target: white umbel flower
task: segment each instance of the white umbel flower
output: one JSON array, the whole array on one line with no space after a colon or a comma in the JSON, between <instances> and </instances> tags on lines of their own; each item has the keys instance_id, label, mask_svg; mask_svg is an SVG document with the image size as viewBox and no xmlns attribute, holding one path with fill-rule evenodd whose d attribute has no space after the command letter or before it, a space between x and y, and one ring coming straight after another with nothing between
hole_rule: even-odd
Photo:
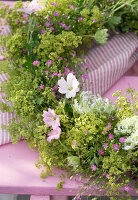
<instances>
[{"instance_id":1,"label":"white umbel flower","mask_svg":"<svg viewBox=\"0 0 138 200\"><path fill-rule=\"evenodd\" d=\"M66 98L68 98L68 99L72 97L75 97L76 94L79 90L79 83L76 78L72 73L69 73L67 76L67 81L62 77L58 82L59 88L59 92L62 94L66 94Z\"/></svg>"}]
</instances>

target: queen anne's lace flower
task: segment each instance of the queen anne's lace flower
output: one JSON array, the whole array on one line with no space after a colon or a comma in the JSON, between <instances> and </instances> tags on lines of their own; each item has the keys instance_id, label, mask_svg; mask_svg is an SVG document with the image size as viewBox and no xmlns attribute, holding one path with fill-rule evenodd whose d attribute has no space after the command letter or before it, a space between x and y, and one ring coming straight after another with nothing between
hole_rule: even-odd
<instances>
[{"instance_id":1,"label":"queen anne's lace flower","mask_svg":"<svg viewBox=\"0 0 138 200\"><path fill-rule=\"evenodd\" d=\"M59 92L62 94L66 94L66 98L68 98L68 99L72 97L75 97L76 94L79 90L79 83L76 78L72 73L69 73L67 76L67 81L62 77L58 82L59 88Z\"/></svg>"}]
</instances>

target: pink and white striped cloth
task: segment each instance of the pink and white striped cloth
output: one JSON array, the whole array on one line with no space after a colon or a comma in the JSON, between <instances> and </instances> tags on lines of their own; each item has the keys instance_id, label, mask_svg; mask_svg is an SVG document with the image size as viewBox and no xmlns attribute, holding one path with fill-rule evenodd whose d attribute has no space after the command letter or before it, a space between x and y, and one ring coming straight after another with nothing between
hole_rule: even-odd
<instances>
[{"instance_id":1,"label":"pink and white striped cloth","mask_svg":"<svg viewBox=\"0 0 138 200\"><path fill-rule=\"evenodd\" d=\"M86 63L88 66L88 78L83 81L84 79L81 80L83 87L84 90L87 90L92 91L93 94L98 94L102 95L118 80L132 67L138 58L138 37L132 33L128 33L126 34L114 36L112 39L111 38L107 44L98 46L90 49L87 56L86 57Z\"/></svg>"},{"instance_id":2,"label":"pink and white striped cloth","mask_svg":"<svg viewBox=\"0 0 138 200\"><path fill-rule=\"evenodd\" d=\"M134 64L138 58L138 38L133 33L129 33L127 34L114 36L107 44L93 48L91 49L86 57L86 59L88 67L88 78L84 81L82 77L81 81L84 90L88 90L92 91L93 94L103 94L119 79L127 72ZM10 142L11 142L11 139L9 134L6 130L2 130L1 127L2 124L8 124L8 122L11 118L15 117L15 113L2 113L0 110L0 145ZM0 73L0 85L2 81L7 80L7 76L5 74L1 75ZM2 98L2 94L0 94L0 101L7 102L3 99Z\"/></svg>"}]
</instances>

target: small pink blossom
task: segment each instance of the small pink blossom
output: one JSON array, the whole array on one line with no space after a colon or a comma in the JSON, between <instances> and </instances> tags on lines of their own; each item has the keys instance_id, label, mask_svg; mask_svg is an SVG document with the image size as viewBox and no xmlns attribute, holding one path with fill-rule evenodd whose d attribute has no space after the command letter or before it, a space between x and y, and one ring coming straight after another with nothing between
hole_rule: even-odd
<instances>
[{"instance_id":1,"label":"small pink blossom","mask_svg":"<svg viewBox=\"0 0 138 200\"><path fill-rule=\"evenodd\" d=\"M104 155L104 151L101 149L97 152L101 155Z\"/></svg>"},{"instance_id":2,"label":"small pink blossom","mask_svg":"<svg viewBox=\"0 0 138 200\"><path fill-rule=\"evenodd\" d=\"M120 146L116 143L116 144L113 145L113 149L116 151L118 151Z\"/></svg>"},{"instance_id":3,"label":"small pink blossom","mask_svg":"<svg viewBox=\"0 0 138 200\"><path fill-rule=\"evenodd\" d=\"M45 26L48 27L51 25L48 21L46 24L45 22Z\"/></svg>"},{"instance_id":4,"label":"small pink blossom","mask_svg":"<svg viewBox=\"0 0 138 200\"><path fill-rule=\"evenodd\" d=\"M49 71L45 71L45 73L49 73Z\"/></svg>"},{"instance_id":5,"label":"small pink blossom","mask_svg":"<svg viewBox=\"0 0 138 200\"><path fill-rule=\"evenodd\" d=\"M85 131L85 135L87 135L88 134L88 130L86 129Z\"/></svg>"},{"instance_id":6,"label":"small pink blossom","mask_svg":"<svg viewBox=\"0 0 138 200\"><path fill-rule=\"evenodd\" d=\"M106 174L106 178L109 178L109 174Z\"/></svg>"},{"instance_id":7,"label":"small pink blossom","mask_svg":"<svg viewBox=\"0 0 138 200\"><path fill-rule=\"evenodd\" d=\"M52 14L54 14L54 16L59 16L60 14L60 13L56 11Z\"/></svg>"},{"instance_id":8,"label":"small pink blossom","mask_svg":"<svg viewBox=\"0 0 138 200\"><path fill-rule=\"evenodd\" d=\"M93 18L93 22L97 23L96 22L98 21L94 19Z\"/></svg>"},{"instance_id":9,"label":"small pink blossom","mask_svg":"<svg viewBox=\"0 0 138 200\"><path fill-rule=\"evenodd\" d=\"M96 170L96 165L92 165L91 167L92 171L96 171L97 169Z\"/></svg>"},{"instance_id":10,"label":"small pink blossom","mask_svg":"<svg viewBox=\"0 0 138 200\"><path fill-rule=\"evenodd\" d=\"M26 24L26 22L24 21L21 22L24 24Z\"/></svg>"},{"instance_id":11,"label":"small pink blossom","mask_svg":"<svg viewBox=\"0 0 138 200\"><path fill-rule=\"evenodd\" d=\"M23 15L24 20L25 19L29 16L25 13Z\"/></svg>"},{"instance_id":12,"label":"small pink blossom","mask_svg":"<svg viewBox=\"0 0 138 200\"><path fill-rule=\"evenodd\" d=\"M38 62L37 60L33 62L34 67L35 66L39 64L39 60Z\"/></svg>"},{"instance_id":13,"label":"small pink blossom","mask_svg":"<svg viewBox=\"0 0 138 200\"><path fill-rule=\"evenodd\" d=\"M26 20L30 23L30 19Z\"/></svg>"},{"instance_id":14,"label":"small pink blossom","mask_svg":"<svg viewBox=\"0 0 138 200\"><path fill-rule=\"evenodd\" d=\"M107 127L107 131L109 131L111 126L111 124L109 122L108 125L105 127Z\"/></svg>"},{"instance_id":15,"label":"small pink blossom","mask_svg":"<svg viewBox=\"0 0 138 200\"><path fill-rule=\"evenodd\" d=\"M78 17L78 20L81 21L84 19L82 17Z\"/></svg>"},{"instance_id":16,"label":"small pink blossom","mask_svg":"<svg viewBox=\"0 0 138 200\"><path fill-rule=\"evenodd\" d=\"M51 2L51 5L56 6L59 4L57 2L53 3L55 2Z\"/></svg>"},{"instance_id":17,"label":"small pink blossom","mask_svg":"<svg viewBox=\"0 0 138 200\"><path fill-rule=\"evenodd\" d=\"M108 132L104 131L102 132L105 134Z\"/></svg>"},{"instance_id":18,"label":"small pink blossom","mask_svg":"<svg viewBox=\"0 0 138 200\"><path fill-rule=\"evenodd\" d=\"M76 142L74 140L73 142L74 148L76 146Z\"/></svg>"},{"instance_id":19,"label":"small pink blossom","mask_svg":"<svg viewBox=\"0 0 138 200\"><path fill-rule=\"evenodd\" d=\"M76 56L76 53L73 53L72 55L73 57Z\"/></svg>"},{"instance_id":20,"label":"small pink blossom","mask_svg":"<svg viewBox=\"0 0 138 200\"><path fill-rule=\"evenodd\" d=\"M73 9L75 7L72 5L68 5L70 6L68 7Z\"/></svg>"},{"instance_id":21,"label":"small pink blossom","mask_svg":"<svg viewBox=\"0 0 138 200\"><path fill-rule=\"evenodd\" d=\"M108 148L108 143L104 143L103 146L105 150Z\"/></svg>"},{"instance_id":22,"label":"small pink blossom","mask_svg":"<svg viewBox=\"0 0 138 200\"><path fill-rule=\"evenodd\" d=\"M19 68L22 68L22 65L20 65Z\"/></svg>"},{"instance_id":23,"label":"small pink blossom","mask_svg":"<svg viewBox=\"0 0 138 200\"><path fill-rule=\"evenodd\" d=\"M130 188L127 184L124 189L125 191L129 192Z\"/></svg>"},{"instance_id":24,"label":"small pink blossom","mask_svg":"<svg viewBox=\"0 0 138 200\"><path fill-rule=\"evenodd\" d=\"M110 140L113 140L114 139L113 134L110 133L108 136Z\"/></svg>"},{"instance_id":25,"label":"small pink blossom","mask_svg":"<svg viewBox=\"0 0 138 200\"><path fill-rule=\"evenodd\" d=\"M53 87L53 89L54 91L58 90L58 86L57 85Z\"/></svg>"},{"instance_id":26,"label":"small pink blossom","mask_svg":"<svg viewBox=\"0 0 138 200\"><path fill-rule=\"evenodd\" d=\"M126 139L123 137L122 136L119 140L120 143L124 143Z\"/></svg>"},{"instance_id":27,"label":"small pink blossom","mask_svg":"<svg viewBox=\"0 0 138 200\"><path fill-rule=\"evenodd\" d=\"M41 34L45 34L46 30L41 30Z\"/></svg>"},{"instance_id":28,"label":"small pink blossom","mask_svg":"<svg viewBox=\"0 0 138 200\"><path fill-rule=\"evenodd\" d=\"M61 57L57 58L60 60L63 60L63 58Z\"/></svg>"},{"instance_id":29,"label":"small pink blossom","mask_svg":"<svg viewBox=\"0 0 138 200\"><path fill-rule=\"evenodd\" d=\"M45 85L40 85L39 90L42 90L44 86Z\"/></svg>"},{"instance_id":30,"label":"small pink blossom","mask_svg":"<svg viewBox=\"0 0 138 200\"><path fill-rule=\"evenodd\" d=\"M52 27L48 28L51 29L53 32L54 30L54 28Z\"/></svg>"},{"instance_id":31,"label":"small pink blossom","mask_svg":"<svg viewBox=\"0 0 138 200\"><path fill-rule=\"evenodd\" d=\"M48 113L47 111L43 111L43 120L47 125L48 127L52 126L53 129L55 129L59 126L60 126L59 116L55 114L54 110L53 110L49 108L48 109Z\"/></svg>"},{"instance_id":32,"label":"small pink blossom","mask_svg":"<svg viewBox=\"0 0 138 200\"><path fill-rule=\"evenodd\" d=\"M105 14L107 13L103 12L103 16L107 15Z\"/></svg>"},{"instance_id":33,"label":"small pink blossom","mask_svg":"<svg viewBox=\"0 0 138 200\"><path fill-rule=\"evenodd\" d=\"M51 140L55 139L59 139L59 138L61 134L61 128L57 127L56 128L52 130L52 131L48 133L47 142L51 143Z\"/></svg>"},{"instance_id":34,"label":"small pink blossom","mask_svg":"<svg viewBox=\"0 0 138 200\"><path fill-rule=\"evenodd\" d=\"M45 64L49 66L50 65L52 65L53 61L52 60L48 60L47 64L46 62Z\"/></svg>"}]
</instances>

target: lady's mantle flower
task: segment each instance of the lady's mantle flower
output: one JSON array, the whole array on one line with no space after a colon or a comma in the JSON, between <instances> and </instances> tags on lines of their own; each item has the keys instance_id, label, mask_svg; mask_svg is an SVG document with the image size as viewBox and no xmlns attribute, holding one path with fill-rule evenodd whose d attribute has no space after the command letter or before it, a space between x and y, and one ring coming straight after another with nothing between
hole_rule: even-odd
<instances>
[{"instance_id":1,"label":"lady's mantle flower","mask_svg":"<svg viewBox=\"0 0 138 200\"><path fill-rule=\"evenodd\" d=\"M117 143L113 145L113 149L116 151L120 150L119 149L119 145Z\"/></svg>"},{"instance_id":2,"label":"lady's mantle flower","mask_svg":"<svg viewBox=\"0 0 138 200\"><path fill-rule=\"evenodd\" d=\"M122 136L119 140L120 143L124 143L126 139L123 137Z\"/></svg>"},{"instance_id":3,"label":"lady's mantle flower","mask_svg":"<svg viewBox=\"0 0 138 200\"><path fill-rule=\"evenodd\" d=\"M79 83L76 78L72 73L69 73L67 76L67 81L62 77L58 82L59 88L59 92L62 94L66 94L66 98L68 98L68 99L72 97L75 97L77 91L78 93L79 89Z\"/></svg>"},{"instance_id":4,"label":"lady's mantle flower","mask_svg":"<svg viewBox=\"0 0 138 200\"><path fill-rule=\"evenodd\" d=\"M114 139L113 134L110 133L109 136L108 136L110 140L113 140Z\"/></svg>"},{"instance_id":5,"label":"lady's mantle flower","mask_svg":"<svg viewBox=\"0 0 138 200\"><path fill-rule=\"evenodd\" d=\"M96 171L96 165L92 165L91 167L92 171Z\"/></svg>"},{"instance_id":6,"label":"lady's mantle flower","mask_svg":"<svg viewBox=\"0 0 138 200\"><path fill-rule=\"evenodd\" d=\"M49 108L48 107L48 112L46 111L43 112L43 120L47 125L49 128L51 125L54 130L59 126L60 126L59 116L55 114L54 110L53 110Z\"/></svg>"},{"instance_id":7,"label":"lady's mantle flower","mask_svg":"<svg viewBox=\"0 0 138 200\"><path fill-rule=\"evenodd\" d=\"M39 64L39 61L34 61L33 64L35 66Z\"/></svg>"},{"instance_id":8,"label":"lady's mantle flower","mask_svg":"<svg viewBox=\"0 0 138 200\"><path fill-rule=\"evenodd\" d=\"M51 140L54 139L59 139L59 138L61 134L61 128L57 127L56 127L56 129L54 129L50 132L48 133L47 142L51 143Z\"/></svg>"}]
</instances>

